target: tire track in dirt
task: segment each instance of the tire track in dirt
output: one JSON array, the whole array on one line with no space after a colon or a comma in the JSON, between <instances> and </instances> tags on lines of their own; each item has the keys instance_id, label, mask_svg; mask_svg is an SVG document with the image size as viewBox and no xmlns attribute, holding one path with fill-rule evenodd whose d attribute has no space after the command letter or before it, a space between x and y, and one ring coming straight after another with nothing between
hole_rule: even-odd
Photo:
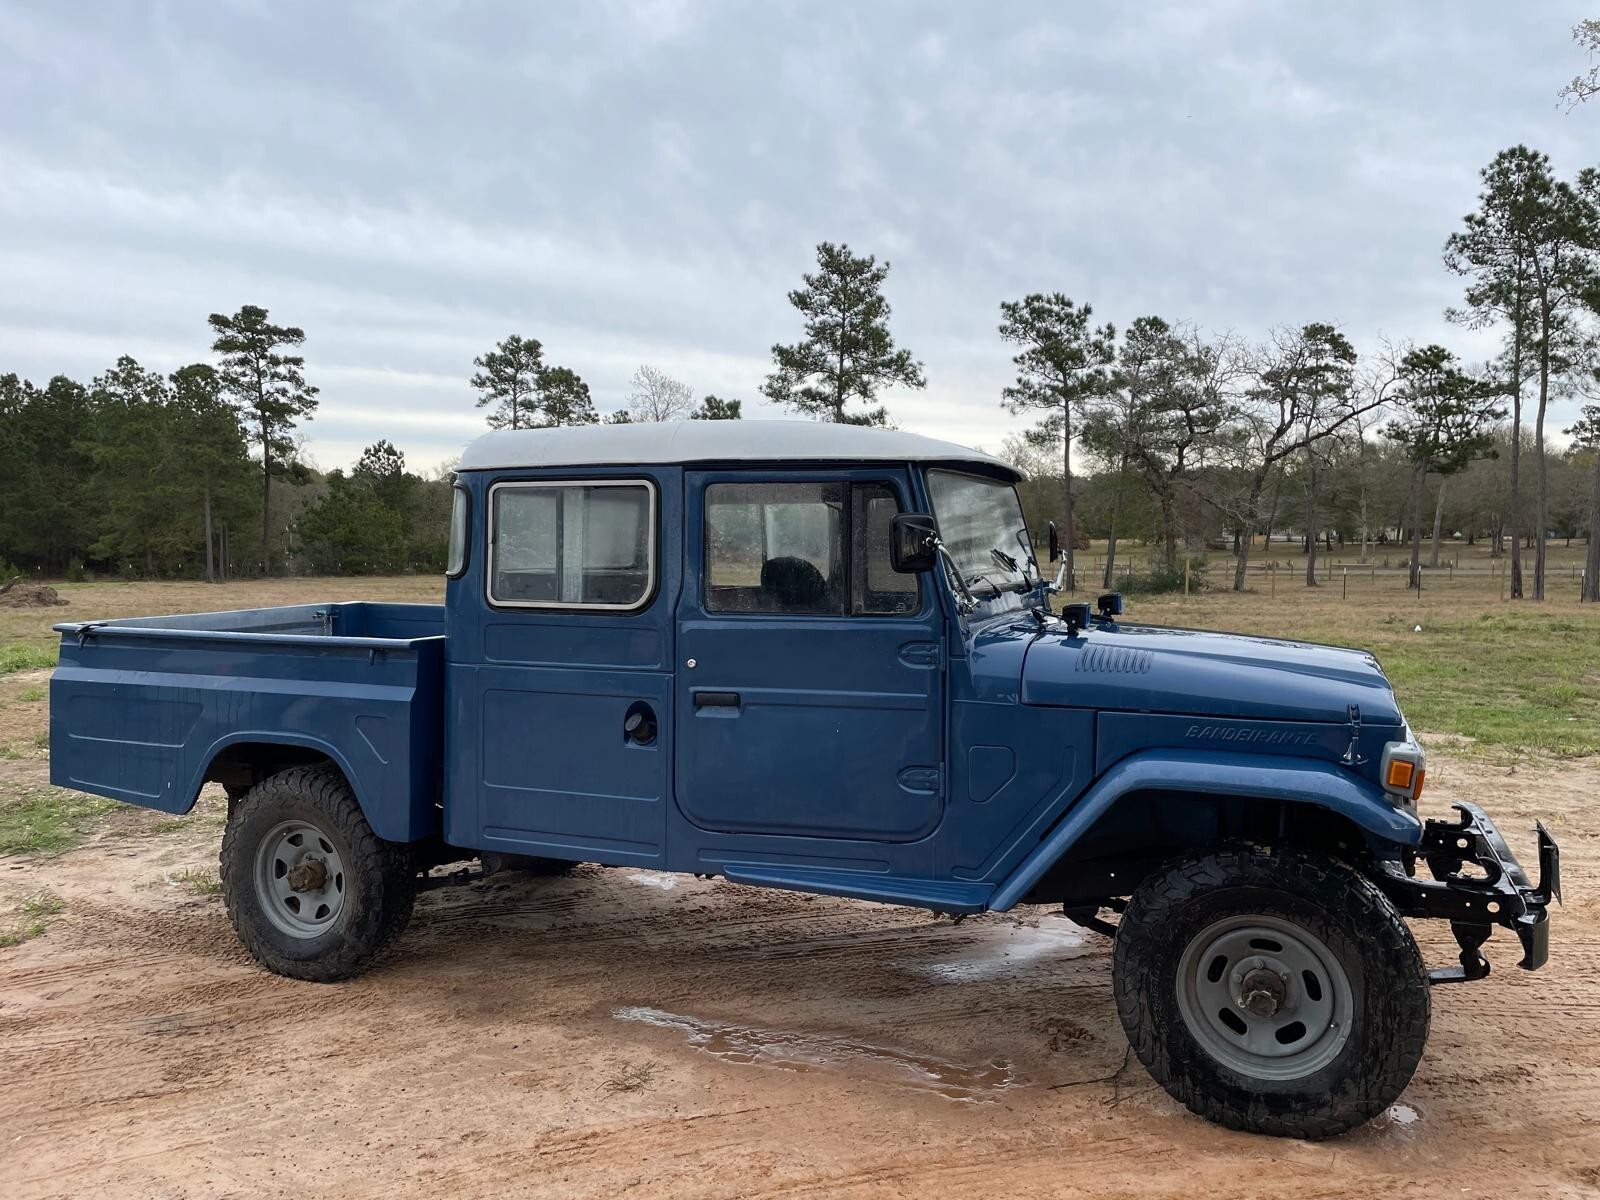
<instances>
[{"instance_id":1,"label":"tire track in dirt","mask_svg":"<svg viewBox=\"0 0 1600 1200\"><path fill-rule=\"evenodd\" d=\"M1592 824L1600 766L1519 775L1564 814L1569 907L1556 913L1551 967L1535 975L1516 971L1514 939L1494 938L1490 979L1437 992L1431 1047L1403 1102L1410 1114L1317 1146L1236 1135L1193 1120L1129 1063L1111 1002L1109 944L1093 937L1075 943L1059 917L1032 911L951 923L917 912L684 879L668 892L595 867L560 879L496 879L424 895L416 925L373 973L334 987L285 981L256 970L237 948L219 901L151 888L167 871L215 863L214 827L163 840L132 835L87 846L47 868L68 909L46 937L0 955L0 1169L9 1200L78 1195L517 1196L868 1197L990 1192L1185 1197L1203 1193L1268 1197L1596 1194L1600 1186L1600 1003L1591 983L1600 962L1599 839L1574 835ZM679 1029L619 1021L611 1014L631 1004L827 1044L832 1040L977 1067L1002 1059L1019 1084L976 1103L955 1104L854 1059L795 1067L749 1065L710 1053ZM1454 945L1443 926L1420 937L1430 963L1453 961Z\"/></svg>"}]
</instances>

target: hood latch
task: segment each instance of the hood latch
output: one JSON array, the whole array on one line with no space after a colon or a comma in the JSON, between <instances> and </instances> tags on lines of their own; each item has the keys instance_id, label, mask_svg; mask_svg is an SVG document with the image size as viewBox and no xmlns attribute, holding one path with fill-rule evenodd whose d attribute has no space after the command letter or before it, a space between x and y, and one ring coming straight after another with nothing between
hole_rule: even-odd
<instances>
[{"instance_id":1,"label":"hood latch","mask_svg":"<svg viewBox=\"0 0 1600 1200\"><path fill-rule=\"evenodd\" d=\"M1351 703L1347 708L1348 723L1351 731L1351 740L1340 762L1347 766L1359 766L1367 761L1365 757L1359 754L1359 741L1361 729L1361 714L1359 705Z\"/></svg>"}]
</instances>

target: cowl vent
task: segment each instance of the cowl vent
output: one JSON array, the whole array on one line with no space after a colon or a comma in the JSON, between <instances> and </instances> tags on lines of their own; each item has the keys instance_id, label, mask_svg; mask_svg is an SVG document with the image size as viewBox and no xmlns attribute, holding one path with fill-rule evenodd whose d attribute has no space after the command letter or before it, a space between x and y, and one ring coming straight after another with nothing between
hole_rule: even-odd
<instances>
[{"instance_id":1,"label":"cowl vent","mask_svg":"<svg viewBox=\"0 0 1600 1200\"><path fill-rule=\"evenodd\" d=\"M1119 647L1090 646L1078 656L1074 669L1079 672L1142 674L1148 672L1154 659L1153 651Z\"/></svg>"}]
</instances>

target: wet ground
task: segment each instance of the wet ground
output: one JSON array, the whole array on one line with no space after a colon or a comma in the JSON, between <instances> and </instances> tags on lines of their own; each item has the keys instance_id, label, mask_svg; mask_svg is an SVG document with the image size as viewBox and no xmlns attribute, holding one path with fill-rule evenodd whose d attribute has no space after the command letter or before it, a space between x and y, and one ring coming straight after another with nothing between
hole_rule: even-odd
<instances>
[{"instance_id":1,"label":"wet ground","mask_svg":"<svg viewBox=\"0 0 1600 1200\"><path fill-rule=\"evenodd\" d=\"M1318 1145L1229 1133L1186 1114L1131 1061L1111 1003L1109 944L1042 909L954 922L924 913L624 869L583 868L568 878L501 877L424 896L413 928L379 970L337 987L294 982L263 973L238 950L219 899L183 882L215 862L215 805L175 833L115 822L91 844L45 866L0 863L0 900L46 883L68 906L44 937L0 953L0 1189L6 1200L51 1196L841 1196L1020 1195L1325 1197L1600 1195L1600 905L1592 899L1600 858L1594 807L1600 772L1593 762L1510 769L1435 755L1426 807L1440 813L1452 793L1490 804L1527 857L1533 815L1548 817L1566 852L1568 906L1557 914L1551 967L1533 976L1514 969L1514 943L1497 936L1490 980L1437 990L1430 1048L1414 1084L1386 1115L1346 1138ZM1423 941L1432 962L1451 959L1448 932L1430 928Z\"/></svg>"}]
</instances>

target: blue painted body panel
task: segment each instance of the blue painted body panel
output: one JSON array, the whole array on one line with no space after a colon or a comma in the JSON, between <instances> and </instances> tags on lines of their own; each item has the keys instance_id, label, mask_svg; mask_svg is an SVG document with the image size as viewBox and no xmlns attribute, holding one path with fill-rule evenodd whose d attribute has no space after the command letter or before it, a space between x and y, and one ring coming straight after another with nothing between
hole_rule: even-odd
<instances>
[{"instance_id":1,"label":"blue painted body panel","mask_svg":"<svg viewBox=\"0 0 1600 1200\"><path fill-rule=\"evenodd\" d=\"M1334 765L1289 757L1158 750L1143 752L1123 760L1101 777L987 902L990 909L1001 912L1012 908L1079 837L1123 795L1146 790L1271 798L1323 807L1343 815L1371 834L1398 844L1415 845L1421 840L1422 826L1415 816L1387 802L1378 786Z\"/></svg>"},{"instance_id":2,"label":"blue painted body panel","mask_svg":"<svg viewBox=\"0 0 1600 1200\"><path fill-rule=\"evenodd\" d=\"M1402 722L1393 693L1376 660L1365 652L1298 642L1122 623L1108 626L1098 624L1069 638L1064 631L1043 635L1031 646L1023 683L1023 700L1029 704L1076 705L1088 700L1097 709L1285 720L1346 722L1350 704L1359 705L1363 723L1397 726Z\"/></svg>"},{"instance_id":3,"label":"blue painted body panel","mask_svg":"<svg viewBox=\"0 0 1600 1200\"><path fill-rule=\"evenodd\" d=\"M1322 807L1350 820L1374 840L1414 845L1421 826L1383 794L1374 777L1384 744L1408 736L1390 687L1370 655L1306 644L1100 622L1073 635L1028 611L1045 596L1002 593L962 616L937 575L922 575L916 613L846 617L712 612L704 602L704 491L718 481L854 481L887 484L907 512L930 509L920 468L890 462L797 468L793 463L463 471L474 533L464 572L447 583L445 605L332 604L62 626L62 661L52 684L52 782L174 812L187 811L214 755L239 742L295 745L327 754L346 772L376 832L398 842L436 836L466 852L497 851L724 876L735 881L963 912L1011 908L1121 797L1143 792L1262 798ZM495 607L487 598L483 513L492 486L503 481L648 480L657 500L656 576L646 603L632 612ZM624 737L625 717L643 709L658 733L646 746ZM737 704L696 705L699 692L737 693Z\"/></svg>"},{"instance_id":4,"label":"blue painted body panel","mask_svg":"<svg viewBox=\"0 0 1600 1200\"><path fill-rule=\"evenodd\" d=\"M325 753L345 770L375 831L390 840L411 841L437 832L442 733L443 608L437 605L336 604L62 625L61 661L51 681L51 783L179 814L192 808L209 763L224 748L244 743L293 745Z\"/></svg>"}]
</instances>

